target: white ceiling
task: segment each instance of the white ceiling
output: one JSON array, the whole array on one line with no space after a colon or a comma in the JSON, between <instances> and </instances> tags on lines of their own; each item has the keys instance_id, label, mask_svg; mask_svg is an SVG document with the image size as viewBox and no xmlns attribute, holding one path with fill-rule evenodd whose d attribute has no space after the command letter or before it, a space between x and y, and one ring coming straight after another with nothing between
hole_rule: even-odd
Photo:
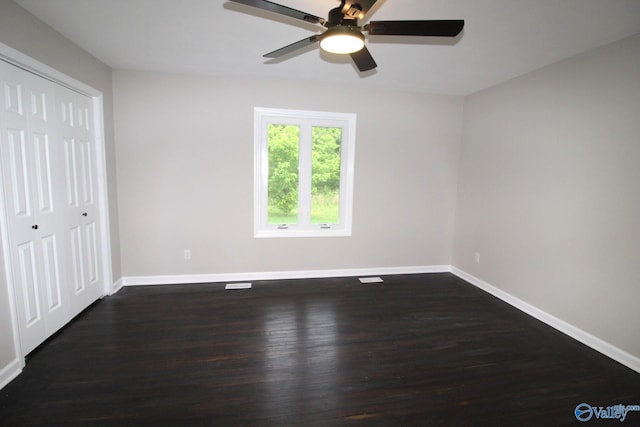
<instances>
[{"instance_id":1,"label":"white ceiling","mask_svg":"<svg viewBox=\"0 0 640 427\"><path fill-rule=\"evenodd\" d=\"M145 70L258 78L273 78L336 84L365 89L372 87L458 95L466 95L565 58L640 32L640 0L380 0L360 24L370 20L465 19L465 29L455 44L446 44L437 39L377 36L367 38L368 47L379 66L374 72L359 74L349 58L324 53L315 48L281 61L270 62L261 55L312 35L320 27L223 0L14 0L20 5L114 69ZM275 0L281 4L325 18L328 10L338 5L338 0Z\"/></svg>"}]
</instances>

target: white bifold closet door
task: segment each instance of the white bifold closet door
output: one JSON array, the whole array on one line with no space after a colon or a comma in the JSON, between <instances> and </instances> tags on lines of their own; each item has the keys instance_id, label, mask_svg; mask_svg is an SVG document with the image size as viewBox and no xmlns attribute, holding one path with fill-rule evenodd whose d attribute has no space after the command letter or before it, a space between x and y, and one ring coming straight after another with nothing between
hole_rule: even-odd
<instances>
[{"instance_id":1,"label":"white bifold closet door","mask_svg":"<svg viewBox=\"0 0 640 427\"><path fill-rule=\"evenodd\" d=\"M95 139L92 127L93 123L90 99L63 87L55 85L55 96L57 108L58 141L61 145L64 160L60 166L64 165L64 181L59 188L64 191L63 211L66 216L69 241L71 295L71 312L74 317L103 294L102 275L99 269L100 228L98 224L99 214L97 204Z\"/></svg>"},{"instance_id":2,"label":"white bifold closet door","mask_svg":"<svg viewBox=\"0 0 640 427\"><path fill-rule=\"evenodd\" d=\"M103 287L100 280L99 241L96 206L95 154L91 99L45 79L0 61L0 153L1 159L4 215L6 219L7 239L10 264L10 278L14 291L22 353L26 355L85 308L102 295Z\"/></svg>"}]
</instances>

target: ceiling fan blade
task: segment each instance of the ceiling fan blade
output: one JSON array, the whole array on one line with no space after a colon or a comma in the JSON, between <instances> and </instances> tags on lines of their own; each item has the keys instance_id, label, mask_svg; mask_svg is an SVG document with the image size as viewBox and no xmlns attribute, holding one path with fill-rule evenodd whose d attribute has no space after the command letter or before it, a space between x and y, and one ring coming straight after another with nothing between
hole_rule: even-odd
<instances>
[{"instance_id":1,"label":"ceiling fan blade","mask_svg":"<svg viewBox=\"0 0 640 427\"><path fill-rule=\"evenodd\" d=\"M464 20L424 20L422 21L371 21L364 29L370 35L389 35L412 36L452 37L457 36L462 30L464 26Z\"/></svg>"},{"instance_id":2,"label":"ceiling fan blade","mask_svg":"<svg viewBox=\"0 0 640 427\"><path fill-rule=\"evenodd\" d=\"M361 50L350 54L350 55L360 72L363 72L371 70L377 67L377 65L375 61L365 45Z\"/></svg>"},{"instance_id":3,"label":"ceiling fan blade","mask_svg":"<svg viewBox=\"0 0 640 427\"><path fill-rule=\"evenodd\" d=\"M269 58L277 58L288 54L311 45L319 41L319 35L314 35L306 38L264 55L262 56Z\"/></svg>"},{"instance_id":4,"label":"ceiling fan blade","mask_svg":"<svg viewBox=\"0 0 640 427\"><path fill-rule=\"evenodd\" d=\"M323 25L326 21L325 19L282 5L266 0L230 0L230 1L254 7L301 20L312 23Z\"/></svg>"}]
</instances>

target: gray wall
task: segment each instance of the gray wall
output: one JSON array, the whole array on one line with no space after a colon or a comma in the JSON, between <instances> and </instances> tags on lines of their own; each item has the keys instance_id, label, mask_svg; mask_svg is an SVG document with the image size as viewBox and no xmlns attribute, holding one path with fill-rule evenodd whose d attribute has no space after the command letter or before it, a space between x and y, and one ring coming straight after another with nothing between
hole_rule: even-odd
<instances>
[{"instance_id":1,"label":"gray wall","mask_svg":"<svg viewBox=\"0 0 640 427\"><path fill-rule=\"evenodd\" d=\"M11 1L7 0L0 0L0 42L21 52L102 92L104 96L104 106L108 188L110 204L110 218L113 270L114 280L121 277L120 266L119 239L115 166L115 149L113 141L113 129L111 69L84 51ZM15 354L12 336L9 330L5 330L8 324L3 317L9 313L5 275L0 276L0 370L11 361L6 355Z\"/></svg>"},{"instance_id":2,"label":"gray wall","mask_svg":"<svg viewBox=\"0 0 640 427\"><path fill-rule=\"evenodd\" d=\"M522 300L635 356L640 357L640 141L640 35L577 56L476 94L466 99L453 262L456 267ZM480 253L480 263L474 263L474 252Z\"/></svg>"},{"instance_id":3,"label":"gray wall","mask_svg":"<svg viewBox=\"0 0 640 427\"><path fill-rule=\"evenodd\" d=\"M447 265L451 263L454 214L462 120L462 98L456 97L356 90L271 81L267 82L114 70L114 105L116 129L122 261L123 276L244 273L359 268ZM255 106L357 113L357 133L352 237L338 238L254 239L253 233L253 111ZM183 260L183 248L192 250L192 260Z\"/></svg>"}]
</instances>

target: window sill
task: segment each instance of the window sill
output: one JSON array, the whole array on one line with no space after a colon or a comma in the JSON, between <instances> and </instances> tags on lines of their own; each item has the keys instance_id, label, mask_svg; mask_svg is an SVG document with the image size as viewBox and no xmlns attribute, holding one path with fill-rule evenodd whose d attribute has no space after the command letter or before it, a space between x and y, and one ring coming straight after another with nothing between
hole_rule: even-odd
<instances>
[{"instance_id":1,"label":"window sill","mask_svg":"<svg viewBox=\"0 0 640 427\"><path fill-rule=\"evenodd\" d=\"M285 229L286 230L278 229L274 229L272 230L256 230L254 233L254 238L303 238L316 237L314 238L323 237L351 237L351 230L345 229L315 230Z\"/></svg>"}]
</instances>

